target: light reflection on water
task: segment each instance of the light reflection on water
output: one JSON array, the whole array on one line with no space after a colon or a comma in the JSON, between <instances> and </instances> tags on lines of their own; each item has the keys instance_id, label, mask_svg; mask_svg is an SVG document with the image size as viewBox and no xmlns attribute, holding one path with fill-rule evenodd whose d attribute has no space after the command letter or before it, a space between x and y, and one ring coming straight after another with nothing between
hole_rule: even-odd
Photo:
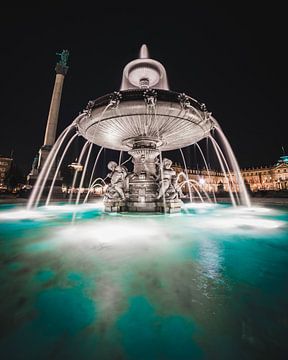
<instances>
[{"instance_id":1,"label":"light reflection on water","mask_svg":"<svg viewBox=\"0 0 288 360\"><path fill-rule=\"evenodd\" d=\"M227 205L191 204L180 214L167 215L143 214L105 214L99 204L88 204L77 208L76 222L72 225L71 220L76 207L72 205L55 205L30 211L17 207L0 211L1 291L7 296L2 298L2 319L0 327L4 340L0 342L0 355L11 352L15 342L30 359L42 357L45 348L52 349L49 356L77 358L130 358L135 352L135 344L150 349L147 354L151 359L167 356L194 358L214 358L215 352L222 358L235 358L235 347L240 357L255 358L265 354L268 345L276 353L285 349L285 325L288 320L288 290L286 280L288 276L288 258L287 213L284 208L280 209L257 207L248 208L240 207L235 209ZM50 328L48 338L35 335ZM178 328L179 337L173 336L173 326ZM69 306L73 309L73 322L69 322L70 311ZM33 352L33 341L36 337L39 343ZM45 322L51 317L53 330ZM73 350L69 348L71 342L77 344ZM67 311L59 304L67 303ZM164 343L168 351L161 352ZM20 342L25 333L25 343Z\"/></svg>"}]
</instances>

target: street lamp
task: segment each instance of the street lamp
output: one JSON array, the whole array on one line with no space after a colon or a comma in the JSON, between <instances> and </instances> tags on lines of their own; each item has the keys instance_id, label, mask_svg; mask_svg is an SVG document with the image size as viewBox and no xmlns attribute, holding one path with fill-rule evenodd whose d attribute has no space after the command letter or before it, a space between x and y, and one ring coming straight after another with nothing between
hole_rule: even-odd
<instances>
[{"instance_id":1,"label":"street lamp","mask_svg":"<svg viewBox=\"0 0 288 360\"><path fill-rule=\"evenodd\" d=\"M206 181L204 178L200 178L199 181L199 183L202 187L205 183Z\"/></svg>"}]
</instances>

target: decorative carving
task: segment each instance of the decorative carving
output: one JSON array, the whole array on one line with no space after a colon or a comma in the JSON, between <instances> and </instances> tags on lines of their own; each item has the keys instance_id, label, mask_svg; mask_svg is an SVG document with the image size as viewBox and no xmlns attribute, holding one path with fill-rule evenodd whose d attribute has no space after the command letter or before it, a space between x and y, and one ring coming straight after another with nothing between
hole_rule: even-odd
<instances>
[{"instance_id":1,"label":"decorative carving","mask_svg":"<svg viewBox=\"0 0 288 360\"><path fill-rule=\"evenodd\" d=\"M190 103L189 95L188 97L185 93L181 93L180 95L179 93L178 99L182 108L185 110L190 109L188 108L192 108L191 101Z\"/></svg>"},{"instance_id":2,"label":"decorative carving","mask_svg":"<svg viewBox=\"0 0 288 360\"><path fill-rule=\"evenodd\" d=\"M165 158L162 161L162 172L161 169L161 163L159 166L159 171L158 175L159 183L159 190L158 194L157 199L162 199L164 195L166 199L176 199L178 198L178 194L176 182L176 172L171 167L173 162L169 159Z\"/></svg>"},{"instance_id":3,"label":"decorative carving","mask_svg":"<svg viewBox=\"0 0 288 360\"><path fill-rule=\"evenodd\" d=\"M146 90L145 90L143 95L144 97L145 103L146 103L148 107L154 107L156 104L157 98L157 94L156 90L152 89L148 89Z\"/></svg>"},{"instance_id":4,"label":"decorative carving","mask_svg":"<svg viewBox=\"0 0 288 360\"><path fill-rule=\"evenodd\" d=\"M148 178L149 177L151 176L156 177L156 173L155 158L158 154L155 150L149 151L145 149L141 149L137 150L133 150L128 153L133 155L132 163L134 164L134 168L133 172L138 176L141 174L145 174Z\"/></svg>"},{"instance_id":5,"label":"decorative carving","mask_svg":"<svg viewBox=\"0 0 288 360\"><path fill-rule=\"evenodd\" d=\"M92 100L88 101L88 103L84 111L87 115L89 117L91 117L92 111L95 105L95 100Z\"/></svg>"},{"instance_id":6,"label":"decorative carving","mask_svg":"<svg viewBox=\"0 0 288 360\"><path fill-rule=\"evenodd\" d=\"M123 95L119 92L114 91L112 95L111 94L110 99L109 106L114 108L118 106L121 100L122 96Z\"/></svg>"},{"instance_id":7,"label":"decorative carving","mask_svg":"<svg viewBox=\"0 0 288 360\"><path fill-rule=\"evenodd\" d=\"M36 170L38 168L39 158L39 154L37 154L34 158L32 165L32 170Z\"/></svg>"},{"instance_id":8,"label":"decorative carving","mask_svg":"<svg viewBox=\"0 0 288 360\"><path fill-rule=\"evenodd\" d=\"M127 168L123 166L119 165L115 162L114 161L110 161L107 166L110 171L111 169L111 172L106 176L111 178L110 184L107 189L105 196L105 200L125 200L125 194L124 196L125 186L126 182L125 179L127 175Z\"/></svg>"},{"instance_id":9,"label":"decorative carving","mask_svg":"<svg viewBox=\"0 0 288 360\"><path fill-rule=\"evenodd\" d=\"M207 110L207 108L205 104L203 103L201 103L201 110L204 112L208 111Z\"/></svg>"},{"instance_id":10,"label":"decorative carving","mask_svg":"<svg viewBox=\"0 0 288 360\"><path fill-rule=\"evenodd\" d=\"M62 50L62 52L60 53L56 53L56 55L60 57L60 61L59 59L58 63L59 64L64 67L68 67L67 66L69 55L69 51L67 50Z\"/></svg>"}]
</instances>

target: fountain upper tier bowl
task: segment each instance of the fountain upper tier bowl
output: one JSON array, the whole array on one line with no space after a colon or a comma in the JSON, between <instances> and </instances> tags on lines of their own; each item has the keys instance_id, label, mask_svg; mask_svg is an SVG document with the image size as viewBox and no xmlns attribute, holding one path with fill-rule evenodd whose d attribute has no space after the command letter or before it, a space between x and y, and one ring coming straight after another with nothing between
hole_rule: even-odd
<instances>
[{"instance_id":1,"label":"fountain upper tier bowl","mask_svg":"<svg viewBox=\"0 0 288 360\"><path fill-rule=\"evenodd\" d=\"M160 89L136 89L121 91L106 95L88 103L87 108L77 124L79 133L85 138L91 142L103 147L118 150L129 151L138 141L150 139L154 142L156 147L164 151L171 150L187 146L197 142L208 135L214 124L210 113L207 112L205 105L184 94Z\"/></svg>"}]
</instances>

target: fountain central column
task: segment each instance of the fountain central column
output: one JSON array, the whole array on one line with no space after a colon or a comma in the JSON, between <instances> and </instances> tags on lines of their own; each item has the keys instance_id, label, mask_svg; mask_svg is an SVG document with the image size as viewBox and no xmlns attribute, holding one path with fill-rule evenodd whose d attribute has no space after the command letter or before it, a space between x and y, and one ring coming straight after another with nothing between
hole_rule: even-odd
<instances>
[{"instance_id":1,"label":"fountain central column","mask_svg":"<svg viewBox=\"0 0 288 360\"><path fill-rule=\"evenodd\" d=\"M162 142L145 136L141 136L124 142L132 148L127 152L133 157L132 162L134 166L133 171L129 173L125 166L120 165L113 161L108 163L108 168L112 172L107 175L111 179L104 198L105 210L111 212L120 212L124 211L135 212L177 212L181 210L181 201L178 197L177 183L175 183L176 175L175 171L171 167L172 161L166 158L161 163L158 157L160 154L158 147Z\"/></svg>"},{"instance_id":2,"label":"fountain central column","mask_svg":"<svg viewBox=\"0 0 288 360\"><path fill-rule=\"evenodd\" d=\"M128 152L133 158L134 169L127 179L127 192L126 194L128 211L157 211L156 199L158 191L158 178L159 170L158 172L159 161L158 159L159 151L156 147L156 143L148 140L135 141L133 148Z\"/></svg>"}]
</instances>

